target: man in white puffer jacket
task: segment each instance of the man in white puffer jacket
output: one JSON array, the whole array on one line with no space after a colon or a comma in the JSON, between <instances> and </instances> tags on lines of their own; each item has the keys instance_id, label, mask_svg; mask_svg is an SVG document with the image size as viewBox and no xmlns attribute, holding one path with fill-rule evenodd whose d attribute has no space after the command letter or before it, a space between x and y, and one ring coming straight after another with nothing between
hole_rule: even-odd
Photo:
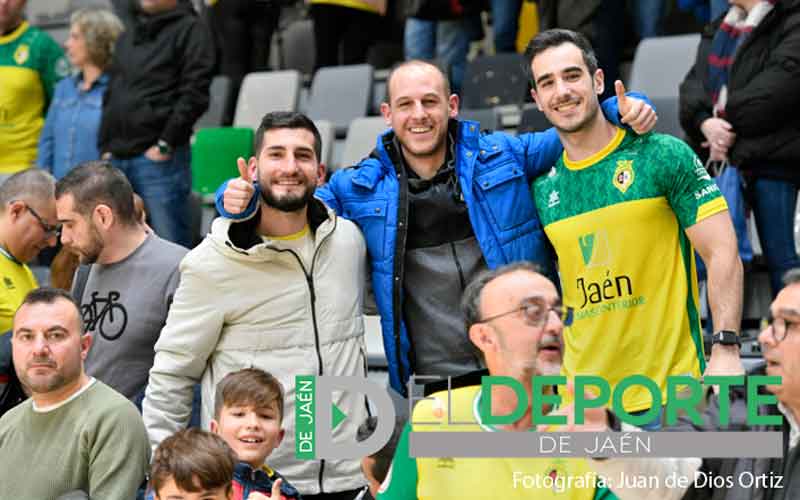
<instances>
[{"instance_id":1,"label":"man in white puffer jacket","mask_svg":"<svg viewBox=\"0 0 800 500\"><path fill-rule=\"evenodd\" d=\"M181 262L181 279L167 321L155 346L155 359L143 405L143 415L152 447L189 423L193 386L202 380L202 425L206 429L212 416L215 386L227 373L248 367L257 367L275 375L285 387L284 440L269 458L269 465L285 476L307 498L352 498L365 482L357 460L326 460L302 461L294 458L295 375L366 376L362 302L367 250L361 233L353 223L339 217L313 196L315 188L324 181L325 167L319 163L321 139L312 121L300 113L267 113L256 133L255 155L241 174L260 183L262 196L259 211L249 221L214 220L210 235ZM355 441L357 426L368 416L364 397L351 393L334 395L334 402L348 417L333 430L333 440Z\"/></svg>"}]
</instances>

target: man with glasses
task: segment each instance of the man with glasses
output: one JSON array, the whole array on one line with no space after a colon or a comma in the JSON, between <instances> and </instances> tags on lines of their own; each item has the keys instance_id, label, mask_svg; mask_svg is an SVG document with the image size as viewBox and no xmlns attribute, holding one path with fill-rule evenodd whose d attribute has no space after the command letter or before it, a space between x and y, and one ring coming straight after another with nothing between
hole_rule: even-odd
<instances>
[{"instance_id":1,"label":"man with glasses","mask_svg":"<svg viewBox=\"0 0 800 500\"><path fill-rule=\"evenodd\" d=\"M55 181L50 174L39 169L31 169L14 174L0 186L0 278L2 282L0 286L0 407L5 407L7 385L12 377L10 338L6 333L11 330L14 313L22 302L27 293L38 286L35 278L27 264L37 256L42 249L55 245L57 238L56 216L54 194Z\"/></svg>"},{"instance_id":2,"label":"man with glasses","mask_svg":"<svg viewBox=\"0 0 800 500\"><path fill-rule=\"evenodd\" d=\"M519 419L508 425L494 425L483 422L479 409L484 398L490 397L491 414L496 416L513 414L517 407L517 395L510 386L494 386L491 395L483 394L480 386L474 385L435 393L417 404L398 444L391 470L377 496L377 500L410 500L418 498L568 498L572 500L608 500L616 498L609 489L589 481L579 482L573 479L593 473L592 461L581 458L567 459L557 457L533 458L415 458L409 455L409 432L442 431L462 432L531 431L534 426L530 405ZM538 376L558 374L562 349L561 336L563 327L572 323L572 309L562 306L556 287L530 263L518 262L480 273L466 288L462 298L462 306L470 342L484 360L490 376L509 377L524 387L527 401L532 401L532 379ZM629 460L619 464L626 474L634 475L649 462ZM552 488L550 483L529 481L525 487L514 477L547 478L557 484L567 484L564 491ZM662 483L663 490L648 498L679 498ZM543 414L554 409L544 404ZM547 387L544 392L552 393L554 387Z\"/></svg>"},{"instance_id":3,"label":"man with glasses","mask_svg":"<svg viewBox=\"0 0 800 500\"><path fill-rule=\"evenodd\" d=\"M728 483L726 488L715 487L710 480L695 481L682 500L788 500L800 497L800 430L798 423L800 416L800 268L795 268L784 274L784 286L770 306L771 321L758 337L764 356L765 363L753 369L747 376L764 375L780 377L780 383L759 388L759 395L771 394L777 397L778 404L765 404L757 409L759 415L774 415L782 417L782 425L752 425L747 405L748 391L744 385L730 387L726 403L730 426L720 426L720 400L717 394L710 395L703 417L704 425L691 425L687 420L670 430L725 431L777 431L783 433L783 456L779 458L704 458L699 473L705 478L713 477ZM718 363L711 359L705 375L721 375L726 376L745 375L741 363ZM761 479L749 482L750 477ZM717 393L719 386L713 386Z\"/></svg>"}]
</instances>

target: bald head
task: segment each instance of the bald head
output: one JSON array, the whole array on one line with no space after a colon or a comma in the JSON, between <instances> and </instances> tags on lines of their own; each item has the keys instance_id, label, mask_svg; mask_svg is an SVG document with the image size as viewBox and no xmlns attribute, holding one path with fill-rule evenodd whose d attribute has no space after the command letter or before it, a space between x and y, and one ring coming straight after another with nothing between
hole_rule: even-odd
<instances>
[{"instance_id":1,"label":"bald head","mask_svg":"<svg viewBox=\"0 0 800 500\"><path fill-rule=\"evenodd\" d=\"M395 89L392 84L399 84L401 80L410 79L417 77L428 77L435 75L434 77L441 81L440 87L444 100L450 95L451 90L448 78L440 68L434 64L426 61L414 59L400 63L392 68L387 79L387 100L390 105L392 104L392 95L397 96L400 89ZM402 78L395 78L395 76L401 76Z\"/></svg>"}]
</instances>

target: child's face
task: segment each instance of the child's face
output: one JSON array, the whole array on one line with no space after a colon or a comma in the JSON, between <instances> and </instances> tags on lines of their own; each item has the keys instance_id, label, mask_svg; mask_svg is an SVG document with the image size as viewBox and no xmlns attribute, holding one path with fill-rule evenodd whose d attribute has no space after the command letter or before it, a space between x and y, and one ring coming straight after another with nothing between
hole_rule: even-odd
<instances>
[{"instance_id":1,"label":"child's face","mask_svg":"<svg viewBox=\"0 0 800 500\"><path fill-rule=\"evenodd\" d=\"M284 432L281 425L277 402L273 402L268 407L236 406L223 406L220 412L219 419L211 421L211 431L221 436L236 453L240 461L244 461L254 467L260 467L264 462L267 456L279 445L283 438Z\"/></svg>"},{"instance_id":2,"label":"child's face","mask_svg":"<svg viewBox=\"0 0 800 500\"><path fill-rule=\"evenodd\" d=\"M155 495L157 500L230 500L232 497L232 489L230 484L215 489L195 492L188 492L180 488L175 482L172 477L169 477ZM195 480L195 484L199 483Z\"/></svg>"}]
</instances>

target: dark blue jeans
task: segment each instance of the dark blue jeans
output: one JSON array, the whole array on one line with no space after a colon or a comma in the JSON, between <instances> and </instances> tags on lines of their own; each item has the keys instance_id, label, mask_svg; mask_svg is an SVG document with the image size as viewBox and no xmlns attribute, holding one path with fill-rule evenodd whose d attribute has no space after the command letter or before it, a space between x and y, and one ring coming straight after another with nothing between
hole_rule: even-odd
<instances>
[{"instance_id":1,"label":"dark blue jeans","mask_svg":"<svg viewBox=\"0 0 800 500\"><path fill-rule=\"evenodd\" d=\"M134 190L144 201L150 225L158 236L191 249L192 241L190 227L190 216L188 208L188 198L191 187L190 152L188 144L176 148L169 160L162 162L155 162L142 155L124 159L114 158L111 163L126 175Z\"/></svg>"},{"instance_id":2,"label":"dark blue jeans","mask_svg":"<svg viewBox=\"0 0 800 500\"><path fill-rule=\"evenodd\" d=\"M800 261L796 251L794 233L794 226L797 198L797 185L784 181L760 178L749 180L747 186L748 199L752 208L762 249L768 268L773 297L782 289L782 276L788 270L800 266Z\"/></svg>"}]
</instances>

